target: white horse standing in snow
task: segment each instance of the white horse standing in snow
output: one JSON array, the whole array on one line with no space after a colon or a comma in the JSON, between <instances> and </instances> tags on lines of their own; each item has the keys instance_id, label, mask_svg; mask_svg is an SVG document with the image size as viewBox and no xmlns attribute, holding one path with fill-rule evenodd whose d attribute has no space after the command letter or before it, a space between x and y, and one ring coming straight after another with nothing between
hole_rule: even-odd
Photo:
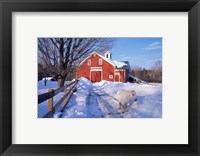
<instances>
[{"instance_id":1,"label":"white horse standing in snow","mask_svg":"<svg viewBox=\"0 0 200 156\"><path fill-rule=\"evenodd\" d=\"M128 90L120 89L119 91L118 89L116 96L119 102L120 106L119 110L120 109L124 110L122 111L127 110L129 104L130 105L134 105L132 106L137 107L137 103L136 100L137 102L136 92L133 90Z\"/></svg>"}]
</instances>

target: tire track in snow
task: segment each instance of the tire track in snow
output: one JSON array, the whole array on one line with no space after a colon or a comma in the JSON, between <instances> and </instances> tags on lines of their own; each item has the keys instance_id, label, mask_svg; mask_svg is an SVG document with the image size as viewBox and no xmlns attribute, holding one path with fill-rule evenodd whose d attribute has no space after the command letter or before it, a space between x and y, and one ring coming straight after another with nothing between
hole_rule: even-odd
<instances>
[{"instance_id":1,"label":"tire track in snow","mask_svg":"<svg viewBox=\"0 0 200 156\"><path fill-rule=\"evenodd\" d=\"M117 101L112 99L109 95L107 95L102 91L96 87L94 87L90 89L90 91L87 102L88 110L88 117L99 117L103 118L105 117L120 118L122 117L118 111L112 106L114 103L115 101L115 104L119 105Z\"/></svg>"}]
</instances>

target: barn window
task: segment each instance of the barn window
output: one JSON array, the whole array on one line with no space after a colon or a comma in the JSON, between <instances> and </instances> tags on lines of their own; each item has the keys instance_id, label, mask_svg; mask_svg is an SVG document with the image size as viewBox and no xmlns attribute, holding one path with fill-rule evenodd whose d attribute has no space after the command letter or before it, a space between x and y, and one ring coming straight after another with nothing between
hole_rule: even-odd
<instances>
[{"instance_id":1,"label":"barn window","mask_svg":"<svg viewBox=\"0 0 200 156\"><path fill-rule=\"evenodd\" d=\"M91 64L91 60L90 61L89 59L87 63L89 67Z\"/></svg>"},{"instance_id":2,"label":"barn window","mask_svg":"<svg viewBox=\"0 0 200 156\"><path fill-rule=\"evenodd\" d=\"M94 53L93 56L96 57L96 53Z\"/></svg>"},{"instance_id":3,"label":"barn window","mask_svg":"<svg viewBox=\"0 0 200 156\"><path fill-rule=\"evenodd\" d=\"M113 79L113 75L109 75L109 79Z\"/></svg>"},{"instance_id":4,"label":"barn window","mask_svg":"<svg viewBox=\"0 0 200 156\"><path fill-rule=\"evenodd\" d=\"M99 59L99 65L102 65L102 59Z\"/></svg>"}]
</instances>

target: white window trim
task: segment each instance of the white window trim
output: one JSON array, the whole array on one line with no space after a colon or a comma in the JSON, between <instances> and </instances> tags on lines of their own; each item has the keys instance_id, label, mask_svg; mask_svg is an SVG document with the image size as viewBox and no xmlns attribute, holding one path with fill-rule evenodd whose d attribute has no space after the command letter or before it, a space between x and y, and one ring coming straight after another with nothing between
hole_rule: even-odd
<instances>
[{"instance_id":1,"label":"white window trim","mask_svg":"<svg viewBox=\"0 0 200 156\"><path fill-rule=\"evenodd\" d=\"M91 66L91 60L89 59L87 63L88 66Z\"/></svg>"},{"instance_id":2,"label":"white window trim","mask_svg":"<svg viewBox=\"0 0 200 156\"><path fill-rule=\"evenodd\" d=\"M109 79L113 79L113 75L109 75Z\"/></svg>"},{"instance_id":3,"label":"white window trim","mask_svg":"<svg viewBox=\"0 0 200 156\"><path fill-rule=\"evenodd\" d=\"M103 63L102 59L99 59L99 65L102 65ZM100 62L101 62L101 63L100 64Z\"/></svg>"},{"instance_id":4,"label":"white window trim","mask_svg":"<svg viewBox=\"0 0 200 156\"><path fill-rule=\"evenodd\" d=\"M94 71L102 71L102 67L91 67L91 69L89 70Z\"/></svg>"}]
</instances>

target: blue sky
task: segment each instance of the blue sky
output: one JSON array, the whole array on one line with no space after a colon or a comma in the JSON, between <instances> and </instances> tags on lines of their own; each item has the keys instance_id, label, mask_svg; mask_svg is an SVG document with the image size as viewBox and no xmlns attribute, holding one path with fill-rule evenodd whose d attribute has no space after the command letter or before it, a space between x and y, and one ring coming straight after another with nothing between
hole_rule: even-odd
<instances>
[{"instance_id":1,"label":"blue sky","mask_svg":"<svg viewBox=\"0 0 200 156\"><path fill-rule=\"evenodd\" d=\"M110 51L112 54L112 60L125 61L129 61L130 65L133 66L140 66L140 67L148 69L152 67L157 60L162 61L162 38L115 38L114 41L114 45L112 49Z\"/></svg>"}]
</instances>

